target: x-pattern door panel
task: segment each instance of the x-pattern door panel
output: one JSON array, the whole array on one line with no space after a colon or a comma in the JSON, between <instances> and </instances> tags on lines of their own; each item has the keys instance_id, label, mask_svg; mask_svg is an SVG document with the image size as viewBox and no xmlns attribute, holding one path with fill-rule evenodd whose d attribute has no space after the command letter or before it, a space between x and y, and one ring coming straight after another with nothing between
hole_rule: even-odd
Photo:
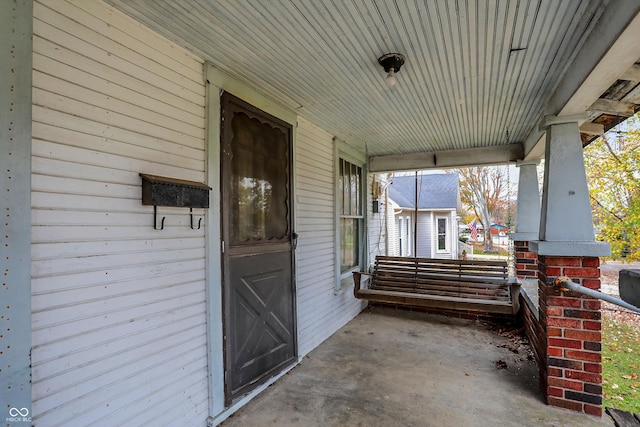
<instances>
[{"instance_id":1,"label":"x-pattern door panel","mask_svg":"<svg viewBox=\"0 0 640 427\"><path fill-rule=\"evenodd\" d=\"M278 285L291 280L289 272L277 266L287 262L288 253L284 252L260 256L260 261L253 256L236 258L231 261L231 271L239 275L231 279L237 285L233 288L230 302L231 318L229 340L228 344L234 357L231 370L234 374L231 379L232 394L236 394L247 384L252 383L260 373L272 371L294 356L292 346L294 332L291 325L292 307L291 293L284 287ZM247 264L260 267L252 269L246 276L241 273L247 270Z\"/></svg>"}]
</instances>

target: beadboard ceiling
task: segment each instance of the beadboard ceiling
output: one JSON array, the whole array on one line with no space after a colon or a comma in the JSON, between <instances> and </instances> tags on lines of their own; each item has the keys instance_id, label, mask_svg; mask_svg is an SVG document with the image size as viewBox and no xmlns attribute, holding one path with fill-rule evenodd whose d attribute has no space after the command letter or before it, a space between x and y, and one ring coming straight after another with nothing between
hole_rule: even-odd
<instances>
[{"instance_id":1,"label":"beadboard ceiling","mask_svg":"<svg viewBox=\"0 0 640 427\"><path fill-rule=\"evenodd\" d=\"M406 155L417 153L509 146L535 139L538 126L544 115L561 113L580 85L618 36L636 16L640 7L632 1L582 0L512 0L496 1L474 0L197 0L169 1L145 0L107 0L113 6L318 125L342 140L368 152L369 156ZM385 73L376 58L388 52L400 52L407 58L392 89L384 84ZM588 102L594 102L619 76L609 75L606 82L597 82L604 88ZM633 48L630 63L636 62L640 56Z\"/></svg>"}]
</instances>

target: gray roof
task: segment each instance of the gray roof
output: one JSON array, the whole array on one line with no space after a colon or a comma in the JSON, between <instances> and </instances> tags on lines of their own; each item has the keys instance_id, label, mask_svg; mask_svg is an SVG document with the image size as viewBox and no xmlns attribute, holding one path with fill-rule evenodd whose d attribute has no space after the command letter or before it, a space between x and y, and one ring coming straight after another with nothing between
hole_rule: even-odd
<instances>
[{"instance_id":1,"label":"gray roof","mask_svg":"<svg viewBox=\"0 0 640 427\"><path fill-rule=\"evenodd\" d=\"M418 175L417 179L418 183L418 209L456 209L458 205L459 193L458 173L444 173L440 174ZM389 187L389 198L403 208L415 209L415 200L416 176L393 176L392 183Z\"/></svg>"}]
</instances>

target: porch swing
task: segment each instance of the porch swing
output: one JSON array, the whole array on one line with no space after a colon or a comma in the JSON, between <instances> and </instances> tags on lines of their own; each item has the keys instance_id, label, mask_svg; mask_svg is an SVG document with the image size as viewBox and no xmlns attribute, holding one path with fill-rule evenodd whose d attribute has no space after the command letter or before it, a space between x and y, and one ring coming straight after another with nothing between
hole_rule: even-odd
<instances>
[{"instance_id":1,"label":"porch swing","mask_svg":"<svg viewBox=\"0 0 640 427\"><path fill-rule=\"evenodd\" d=\"M491 314L516 315L519 310L520 285L515 278L509 278L509 262L497 260L449 259L387 256L377 255L372 273L360 272L353 272L355 298L374 302L402 306L460 311L478 314L486 313ZM416 176L416 193L415 208L418 209L417 173ZM417 247L417 232L414 230L414 248ZM507 162L508 191L510 193L510 180ZM509 206L509 217L511 217L511 206Z\"/></svg>"}]
</instances>

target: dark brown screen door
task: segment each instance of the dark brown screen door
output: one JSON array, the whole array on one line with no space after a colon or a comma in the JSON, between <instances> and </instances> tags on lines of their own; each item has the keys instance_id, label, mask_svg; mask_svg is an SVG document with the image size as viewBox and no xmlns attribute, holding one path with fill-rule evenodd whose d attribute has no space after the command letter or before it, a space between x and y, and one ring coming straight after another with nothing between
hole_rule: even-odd
<instances>
[{"instance_id":1,"label":"dark brown screen door","mask_svg":"<svg viewBox=\"0 0 640 427\"><path fill-rule=\"evenodd\" d=\"M224 298L225 361L225 385L227 404L230 404L295 360L296 354L295 311L293 264L293 243L291 193L291 162L292 126L226 93L222 97L222 214Z\"/></svg>"}]
</instances>

